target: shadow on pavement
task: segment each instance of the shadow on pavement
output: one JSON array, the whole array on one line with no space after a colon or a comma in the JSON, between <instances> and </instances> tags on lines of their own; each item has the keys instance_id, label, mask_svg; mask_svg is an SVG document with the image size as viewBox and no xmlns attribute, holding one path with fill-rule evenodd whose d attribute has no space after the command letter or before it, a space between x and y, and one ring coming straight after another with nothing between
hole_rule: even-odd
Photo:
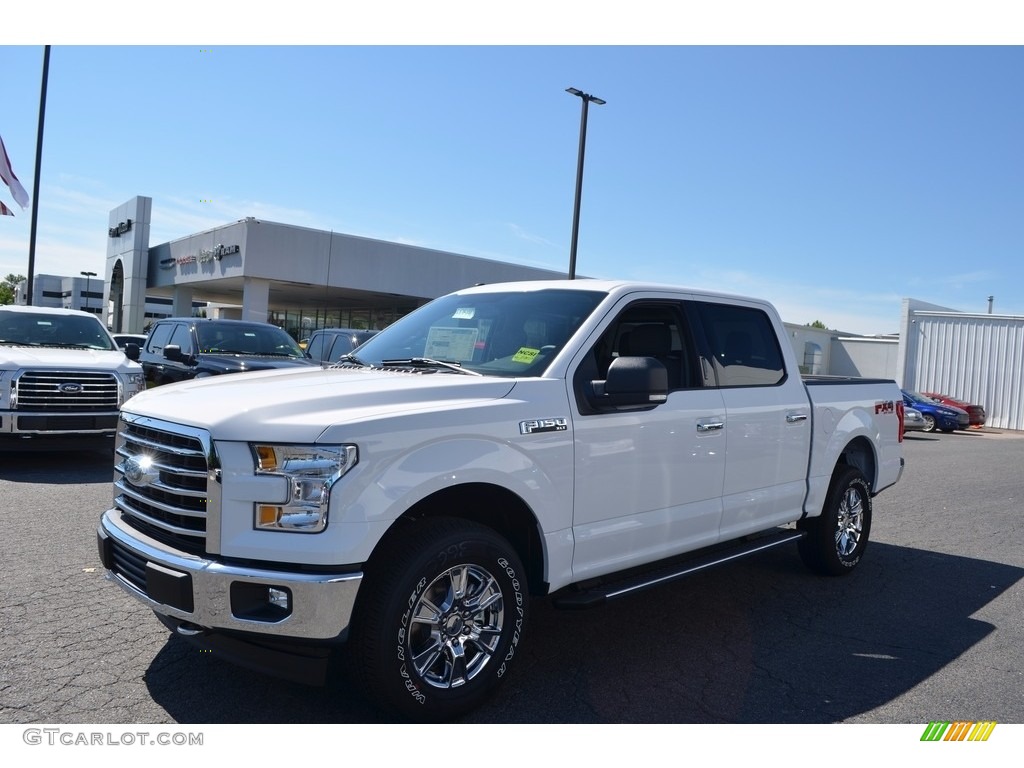
<instances>
[{"instance_id":1,"label":"shadow on pavement","mask_svg":"<svg viewBox=\"0 0 1024 768\"><path fill-rule=\"evenodd\" d=\"M714 570L585 612L557 611L542 599L534 600L523 658L494 698L463 721L486 723L833 723L855 717L894 700L948 665L994 631L993 625L971 617L1024 577L1024 568L872 542L859 571L847 578L814 578L804 570L793 548L767 552L730 567ZM368 707L355 692L302 686L247 671L202 652L172 636L149 665L146 680L152 697L179 723L371 723L392 721Z\"/></svg>"}]
</instances>

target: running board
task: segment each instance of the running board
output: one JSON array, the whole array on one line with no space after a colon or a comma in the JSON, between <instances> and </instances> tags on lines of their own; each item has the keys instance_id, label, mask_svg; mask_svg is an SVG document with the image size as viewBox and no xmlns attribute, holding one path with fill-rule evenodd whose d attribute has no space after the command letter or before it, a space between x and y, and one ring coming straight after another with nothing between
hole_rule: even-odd
<instances>
[{"instance_id":1,"label":"running board","mask_svg":"<svg viewBox=\"0 0 1024 768\"><path fill-rule=\"evenodd\" d=\"M803 532L792 529L782 529L715 548L711 551L689 556L684 560L675 557L670 563L652 568L646 567L640 572L634 568L627 576L615 575L596 582L587 582L590 586L577 585L568 587L552 596L552 604L559 609L580 609L596 607L610 600L673 581L717 565L797 540L803 536Z\"/></svg>"}]
</instances>

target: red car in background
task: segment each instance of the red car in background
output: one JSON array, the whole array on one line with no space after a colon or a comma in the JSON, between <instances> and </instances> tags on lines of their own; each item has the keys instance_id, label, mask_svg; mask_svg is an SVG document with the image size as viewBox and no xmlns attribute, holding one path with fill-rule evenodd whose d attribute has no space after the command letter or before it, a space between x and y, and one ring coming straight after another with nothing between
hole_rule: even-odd
<instances>
[{"instance_id":1,"label":"red car in background","mask_svg":"<svg viewBox=\"0 0 1024 768\"><path fill-rule=\"evenodd\" d=\"M925 396L943 404L963 409L968 413L970 426L984 426L987 416L984 406L977 404L971 404L961 400L943 394L927 392L921 392Z\"/></svg>"}]
</instances>

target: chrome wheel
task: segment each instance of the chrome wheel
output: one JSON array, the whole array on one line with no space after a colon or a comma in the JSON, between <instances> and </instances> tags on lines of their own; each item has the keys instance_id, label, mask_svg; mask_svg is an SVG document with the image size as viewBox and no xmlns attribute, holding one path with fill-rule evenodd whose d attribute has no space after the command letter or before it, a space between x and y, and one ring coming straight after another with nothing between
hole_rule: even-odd
<instances>
[{"instance_id":1,"label":"chrome wheel","mask_svg":"<svg viewBox=\"0 0 1024 768\"><path fill-rule=\"evenodd\" d=\"M929 432L934 432L936 428L936 422L934 416L927 414L922 414L924 421L924 431Z\"/></svg>"},{"instance_id":2,"label":"chrome wheel","mask_svg":"<svg viewBox=\"0 0 1024 768\"><path fill-rule=\"evenodd\" d=\"M823 575L836 576L847 574L858 565L868 544L872 517L871 488L861 471L853 467L839 465L833 475L832 482L819 517L801 519L797 527L805 533L797 545L802 559L810 569Z\"/></svg>"},{"instance_id":3,"label":"chrome wheel","mask_svg":"<svg viewBox=\"0 0 1024 768\"><path fill-rule=\"evenodd\" d=\"M835 536L836 553L841 557L848 557L854 552L860 541L863 529L864 517L864 509L863 500L858 489L854 487L848 487L839 506Z\"/></svg>"},{"instance_id":4,"label":"chrome wheel","mask_svg":"<svg viewBox=\"0 0 1024 768\"><path fill-rule=\"evenodd\" d=\"M500 586L492 574L479 565L459 565L443 572L421 593L412 610L407 641L411 662L422 680L435 688L453 688L463 685L481 672L495 654L501 640L505 620L504 601Z\"/></svg>"},{"instance_id":5,"label":"chrome wheel","mask_svg":"<svg viewBox=\"0 0 1024 768\"><path fill-rule=\"evenodd\" d=\"M381 707L418 721L440 721L463 715L494 693L516 663L528 623L529 593L525 569L514 547L495 530L474 522L456 518L438 517L404 523L365 564L364 579L353 615L347 654L354 682Z\"/></svg>"}]
</instances>

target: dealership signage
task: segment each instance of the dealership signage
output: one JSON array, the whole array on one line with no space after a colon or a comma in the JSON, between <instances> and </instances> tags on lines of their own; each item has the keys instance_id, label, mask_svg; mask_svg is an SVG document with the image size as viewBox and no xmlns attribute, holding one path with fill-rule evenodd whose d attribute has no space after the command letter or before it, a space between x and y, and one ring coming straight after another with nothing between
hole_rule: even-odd
<instances>
[{"instance_id":1,"label":"dealership signage","mask_svg":"<svg viewBox=\"0 0 1024 768\"><path fill-rule=\"evenodd\" d=\"M132 227L132 219L130 218L125 221L121 222L115 226L108 229L108 234L111 239L116 238L130 231Z\"/></svg>"},{"instance_id":2,"label":"dealership signage","mask_svg":"<svg viewBox=\"0 0 1024 768\"><path fill-rule=\"evenodd\" d=\"M160 269L172 269L178 266L200 263L206 263L223 260L223 257L240 253L240 246L236 244L227 246L219 244L211 249L203 249L196 253L178 257L171 257L160 260Z\"/></svg>"}]
</instances>

